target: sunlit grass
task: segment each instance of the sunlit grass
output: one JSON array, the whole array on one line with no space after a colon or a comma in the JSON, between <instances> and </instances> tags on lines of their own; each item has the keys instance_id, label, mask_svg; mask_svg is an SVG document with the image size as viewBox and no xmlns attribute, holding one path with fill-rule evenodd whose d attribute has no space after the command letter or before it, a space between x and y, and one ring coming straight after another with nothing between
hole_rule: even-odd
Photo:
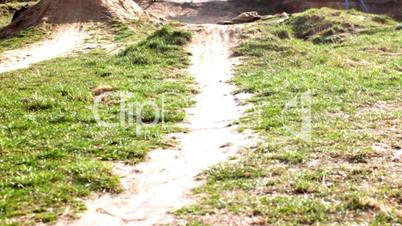
<instances>
[{"instance_id":1,"label":"sunlit grass","mask_svg":"<svg viewBox=\"0 0 402 226\"><path fill-rule=\"evenodd\" d=\"M36 221L54 221L69 205L73 211L79 211L83 208L82 204L77 198L86 196L91 192L116 192L120 190L117 177L111 173L110 165L104 161L118 160L133 164L142 161L149 150L171 144L163 138L164 134L182 130L175 125L185 117L184 108L191 104L192 88L188 86L193 82L182 70L188 65L188 56L184 50L184 46L190 39L189 33L168 27L163 27L135 44L127 47L117 55L108 54L101 50L70 57L51 60L35 65L30 68L0 75L0 178L0 224L15 222L29 225ZM111 127L100 126L95 119L92 109L95 97L93 91L98 86L110 86L115 93L128 92L133 96L126 102L142 105L152 102L161 108L164 99L163 124L160 120L155 124L143 125L138 123ZM99 109L100 119L112 123L119 123L120 101L111 97L102 99ZM141 114L133 109L133 121L152 122L155 116L153 108L144 107Z\"/></svg>"},{"instance_id":2,"label":"sunlit grass","mask_svg":"<svg viewBox=\"0 0 402 226\"><path fill-rule=\"evenodd\" d=\"M223 219L250 219L258 225L342 224L394 225L402 222L401 210L402 196L398 191L402 190L401 169L399 162L392 161L394 153L402 147L400 137L402 113L401 105L402 63L402 30L396 30L396 22L382 16L325 9L315 9L291 16L286 22L276 23L277 19L265 20L249 26L246 30L249 36L236 50L236 55L244 56L242 65L238 67L234 81L239 87L239 92L248 92L255 95L248 101L254 106L240 121L242 129L252 128L265 140L252 149L242 151L238 158L213 168L206 172L207 184L195 190L200 200L198 204L180 210L178 214L188 220L206 224L219 222ZM302 96L307 93L311 99L306 107L311 108L311 140L304 140L290 131L300 132L302 119L300 107L285 108L288 103L294 101L299 104Z\"/></svg>"}]
</instances>

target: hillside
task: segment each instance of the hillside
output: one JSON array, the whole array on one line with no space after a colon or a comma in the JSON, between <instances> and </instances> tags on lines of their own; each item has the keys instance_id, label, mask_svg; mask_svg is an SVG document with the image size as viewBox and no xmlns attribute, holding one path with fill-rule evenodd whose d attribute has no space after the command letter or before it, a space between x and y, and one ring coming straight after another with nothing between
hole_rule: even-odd
<instances>
[{"instance_id":1,"label":"hillside","mask_svg":"<svg viewBox=\"0 0 402 226\"><path fill-rule=\"evenodd\" d=\"M0 1L0 148L0 225L133 225L137 226L164 225L402 225L402 121L402 47L401 2L397 0L366 0L364 7L356 1L350 1L351 10L345 10L345 2L338 0L279 1L247 0L216 1L86 0L42 0L37 2L15 1Z\"/></svg>"},{"instance_id":2,"label":"hillside","mask_svg":"<svg viewBox=\"0 0 402 226\"><path fill-rule=\"evenodd\" d=\"M240 121L241 130L252 129L259 133L262 140L255 147L244 150L233 160L215 167L205 172L207 184L194 191L199 203L179 210L177 214L195 225L226 225L239 223L239 225L291 225L342 224L399 225L402 221L401 203L402 199L401 130L402 111L401 104L402 64L401 31L396 22L387 17L360 13L356 11L347 12L321 8L292 15L285 21L275 18L259 22L245 27L246 38L236 50L236 54L244 59L233 80L239 88L238 92L244 92L254 94L247 102L253 106Z\"/></svg>"}]
</instances>

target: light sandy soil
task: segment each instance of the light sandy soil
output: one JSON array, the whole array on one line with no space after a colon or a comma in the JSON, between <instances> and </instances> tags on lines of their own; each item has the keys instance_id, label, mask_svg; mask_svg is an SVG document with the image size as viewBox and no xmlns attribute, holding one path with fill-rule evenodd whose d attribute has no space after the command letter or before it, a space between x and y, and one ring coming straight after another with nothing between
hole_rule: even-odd
<instances>
[{"instance_id":1,"label":"light sandy soil","mask_svg":"<svg viewBox=\"0 0 402 226\"><path fill-rule=\"evenodd\" d=\"M31 45L25 48L8 51L4 52L0 58L0 73L29 67L31 65L39 62L68 54L74 50L79 48L79 46L83 44L86 36L85 32L83 30L82 25L78 23L68 24L59 25L55 30L53 37Z\"/></svg>"},{"instance_id":2,"label":"light sandy soil","mask_svg":"<svg viewBox=\"0 0 402 226\"><path fill-rule=\"evenodd\" d=\"M86 203L88 210L76 221L70 222L66 219L61 220L58 225L154 225L165 224L174 222L174 218L171 212L191 202L188 196L192 188L199 186L202 182L196 180L196 176L209 167L219 162L226 160L240 148L249 144L253 139L245 134L239 134L233 124L241 115L244 109L237 98L231 94L235 88L227 82L232 77L232 67L235 61L231 56L231 47L235 42L236 34L240 33L237 27L213 25L199 25L190 27L194 32L195 39L189 47L189 51L192 52L190 73L195 77L201 91L196 97L196 106L187 111L187 126L191 132L176 135L181 144L181 148L170 150L157 150L150 153L148 161L135 166L119 164L114 165L115 172L122 177L121 181L125 191L117 195L107 194L93 198Z\"/></svg>"},{"instance_id":3,"label":"light sandy soil","mask_svg":"<svg viewBox=\"0 0 402 226\"><path fill-rule=\"evenodd\" d=\"M124 191L118 195L106 194L98 194L86 201L87 210L76 221L63 216L57 225L145 225L178 224L172 212L194 201L190 199L191 190L204 182L196 179L198 174L218 163L227 160L229 156L234 155L240 148L252 145L255 141L253 134L238 133L235 121L240 118L245 109L240 103L245 96L241 95L237 96L231 95L236 88L227 82L232 76L233 65L237 63L237 59L231 57L231 48L235 46L241 32L241 26L224 26L213 24L220 21L229 19L241 12L240 8L248 4L232 5L225 1L213 1L209 5L208 1L196 0L189 2L183 1L164 1L160 3L147 1L139 4L149 13L168 19L177 19L187 23L187 28L193 31L194 37L192 42L188 49L191 54L191 62L190 73L195 77L199 87L200 93L196 95L196 106L187 110L186 126L190 132L183 134L174 134L181 146L171 150L155 150L149 154L147 161L135 166L120 164L114 164L114 172L121 177L121 183ZM223 15L221 9L228 6L232 8ZM210 12L204 16L201 9Z\"/></svg>"},{"instance_id":4,"label":"light sandy soil","mask_svg":"<svg viewBox=\"0 0 402 226\"><path fill-rule=\"evenodd\" d=\"M214 0L163 0L157 1L139 0L138 4L147 11L147 12L162 18L172 20L178 20L185 23L194 24L215 24L232 19L233 18L244 12L251 11L258 11L261 15L270 14L277 12L275 7L271 4L268 4L263 1L235 0Z\"/></svg>"},{"instance_id":5,"label":"light sandy soil","mask_svg":"<svg viewBox=\"0 0 402 226\"><path fill-rule=\"evenodd\" d=\"M87 44L83 46L85 39L89 36L85 30L84 26L88 28L95 22L103 22L111 19L124 20L131 20L138 19L139 15L142 15L142 10L133 0L42 0L37 4L30 8L8 26L1 30L0 36L6 34L12 34L21 29L39 24L45 21L50 24L55 24L56 28L52 32L53 36L40 42L31 45L25 48L18 49L5 52L0 57L0 73L19 69L26 68L35 63L66 55L74 51L81 51L89 49L93 47L98 47L98 43ZM101 44L103 49L105 44Z\"/></svg>"},{"instance_id":6,"label":"light sandy soil","mask_svg":"<svg viewBox=\"0 0 402 226\"><path fill-rule=\"evenodd\" d=\"M63 216L56 225L133 225L137 226L146 225L177 224L172 212L192 202L190 195L192 189L200 185L204 181L197 180L197 176L209 167L226 160L241 148L253 144L255 140L252 134L238 133L234 121L238 120L244 111L244 106L240 105L239 98L231 94L236 88L228 83L232 75L232 69L236 61L231 55L231 49L236 43L238 36L241 32L241 26L222 26L213 24L230 19L245 11L259 10L261 15L271 12L269 8L262 8L267 4L254 5L247 0L226 1L222 0L213 1L203 0L172 0L154 1L144 0L139 4L148 12L157 16L189 23L188 28L194 31L194 40L188 48L192 55L190 73L195 77L200 89L200 93L196 95L196 105L187 111L187 126L191 132L175 135L180 143L180 147L170 150L155 150L149 154L147 161L134 166L117 163L113 164L115 174L121 176L121 183L124 190L121 194L98 194L85 201L87 209L76 221ZM67 54L77 49L83 44L87 34L83 30L80 24L76 23L59 25L56 35L52 38L23 49L9 51L4 54L0 62L0 73L7 71L28 67L32 64ZM119 8L126 6L115 1L103 0L113 8ZM67 12L66 19L76 18ZM124 14L125 10L121 10L123 18L132 16ZM88 1L79 0L82 5ZM89 13L76 12L80 15ZM133 10L136 6L129 4Z\"/></svg>"}]
</instances>

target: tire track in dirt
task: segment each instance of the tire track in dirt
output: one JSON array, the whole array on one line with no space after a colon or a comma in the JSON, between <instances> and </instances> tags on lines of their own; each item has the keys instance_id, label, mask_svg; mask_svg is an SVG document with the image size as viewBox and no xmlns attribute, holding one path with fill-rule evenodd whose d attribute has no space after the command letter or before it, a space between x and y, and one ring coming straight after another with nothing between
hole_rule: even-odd
<instances>
[{"instance_id":1,"label":"tire track in dirt","mask_svg":"<svg viewBox=\"0 0 402 226\"><path fill-rule=\"evenodd\" d=\"M26 68L33 64L43 61L52 59L69 53L76 49L83 44L86 36L85 32L84 32L80 23L73 24L60 25L55 29L53 33L55 34L52 38L41 41L24 48L7 51L3 53L0 59L0 73Z\"/></svg>"},{"instance_id":2,"label":"tire track in dirt","mask_svg":"<svg viewBox=\"0 0 402 226\"><path fill-rule=\"evenodd\" d=\"M116 195L108 194L94 197L86 202L88 210L76 221L71 222L67 219L62 219L58 225L153 225L166 224L174 222L174 216L169 213L192 202L188 197L190 190L200 185L203 181L197 181L196 176L204 170L222 161L227 160L229 156L234 154L238 149L253 140L237 132L233 122L240 117L244 109L232 94L234 87L226 82L232 77L232 67L235 62L231 55L231 47L235 41L234 37L239 33L239 27L215 25L194 25L189 28L194 31L195 38L189 48L192 55L190 72L195 77L200 89L200 93L196 95L196 106L187 110L187 117L189 132L178 136L182 148L175 150L156 150L150 153L148 160L135 166L120 164L114 164L115 173L122 177L121 182L125 192Z\"/></svg>"}]
</instances>

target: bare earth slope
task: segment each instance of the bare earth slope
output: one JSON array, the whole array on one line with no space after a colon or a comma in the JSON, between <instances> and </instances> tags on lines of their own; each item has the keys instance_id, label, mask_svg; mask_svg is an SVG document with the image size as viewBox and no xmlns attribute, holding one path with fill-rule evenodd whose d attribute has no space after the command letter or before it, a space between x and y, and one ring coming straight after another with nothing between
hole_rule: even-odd
<instances>
[{"instance_id":1,"label":"bare earth slope","mask_svg":"<svg viewBox=\"0 0 402 226\"><path fill-rule=\"evenodd\" d=\"M236 127L232 125L234 120L238 119L242 112L241 108L233 95L234 87L225 82L232 76L231 44L234 40L234 34L238 33L235 27L227 27L216 25L202 25L202 26L189 27L198 35L188 49L192 54L192 65L190 69L191 74L196 78L200 88L200 93L196 97L197 105L187 111L189 133L176 135L180 142L180 149L164 150L159 150L149 153L149 160L134 167L120 164L114 164L115 172L122 176L122 184L125 190L122 194L114 195L106 194L87 201L88 210L77 222L70 222L66 220L61 221L58 225L152 225L164 223L173 223L174 217L169 213L189 203L186 196L190 190L198 186L200 182L196 180L196 176L204 170L218 162L226 160L228 156L234 153L249 139L243 134L236 133Z\"/></svg>"},{"instance_id":2,"label":"bare earth slope","mask_svg":"<svg viewBox=\"0 0 402 226\"><path fill-rule=\"evenodd\" d=\"M282 10L281 6L259 2L254 5L246 1L217 1L213 2L199 1L192 1L148 2L140 4L156 15L200 25L188 25L194 32L195 38L189 49L192 54L191 74L195 77L201 92L196 96L197 104L187 111L189 133L177 135L181 145L180 150L162 150L151 153L147 161L134 167L121 164L114 164L115 172L122 177L122 184L125 189L123 193L117 195L103 194L87 201L88 210L76 221L62 219L58 225L151 225L175 222L171 212L189 202L186 196L190 190L200 184L196 179L197 175L212 165L225 160L248 141L254 141L237 132L234 123L241 115L242 109L233 94L234 87L226 82L231 79L233 60L231 56L231 49L235 44L240 31L238 26L226 26L206 24L230 18L242 12L257 9L262 13L273 13ZM2 31L1 35L7 36L22 28L34 25L43 21L59 24L63 35L56 37L54 42L42 43L21 51L20 54L27 56L20 64L24 66L63 54L75 48L83 40L84 34L73 24L106 19L110 17L125 18L132 18L141 10L134 2L127 0L78 0L74 2L63 0L43 0L34 7L27 11L13 23ZM14 66L12 60L0 67L0 72ZM17 50L14 55L9 53L9 59L19 59ZM55 48L62 44L67 48ZM71 29L64 29L71 25Z\"/></svg>"},{"instance_id":3,"label":"bare earth slope","mask_svg":"<svg viewBox=\"0 0 402 226\"><path fill-rule=\"evenodd\" d=\"M93 197L86 202L88 209L77 221L62 219L58 225L145 225L178 224L171 212L190 202L187 194L201 182L196 180L196 176L208 167L225 160L238 150L254 141L251 137L238 133L233 123L241 116L242 109L236 101L236 97L232 93L235 88L226 82L231 79L233 59L231 55L231 48L236 45L236 39L241 32L241 26L223 26L210 24L228 19L242 12L250 10L258 10L262 13L275 12L269 5L260 3L253 4L245 1L204 1L171 1L155 2L145 1L140 3L142 7L152 14L170 19L175 19L188 23L188 27L193 31L195 38L189 48L192 56L191 74L195 77L201 91L196 97L197 105L187 111L189 133L176 135L182 147L177 150L158 150L150 153L147 161L136 166L131 166L120 164L114 164L115 172L122 177L122 184L125 190L122 194L115 195L105 194Z\"/></svg>"},{"instance_id":4,"label":"bare earth slope","mask_svg":"<svg viewBox=\"0 0 402 226\"><path fill-rule=\"evenodd\" d=\"M54 24L60 24L96 21L112 19L131 19L136 18L141 9L135 2L128 0L77 0L73 1L67 0L41 0L39 3L25 11L13 22L11 24L0 31L0 37L6 37L13 34L18 31L25 28L36 25L42 22L46 22Z\"/></svg>"},{"instance_id":5,"label":"bare earth slope","mask_svg":"<svg viewBox=\"0 0 402 226\"><path fill-rule=\"evenodd\" d=\"M125 0L78 0L74 1L62 0L42 0L37 4L21 14L15 21L0 31L0 38L4 38L13 35L17 32L28 27L37 25L43 22L55 24L55 27L50 38L21 49L18 49L6 52L0 57L0 73L4 72L28 67L32 64L47 60L67 54L74 50L79 49L83 43L86 35L84 29L85 24L94 21L129 20L137 18L142 10L134 1Z\"/></svg>"},{"instance_id":6,"label":"bare earth slope","mask_svg":"<svg viewBox=\"0 0 402 226\"><path fill-rule=\"evenodd\" d=\"M81 28L81 24L65 24L55 29L54 36L50 38L34 44L25 48L7 51L0 57L0 73L29 67L32 64L51 59L68 53L78 48L84 42L85 36L85 32Z\"/></svg>"}]
</instances>

